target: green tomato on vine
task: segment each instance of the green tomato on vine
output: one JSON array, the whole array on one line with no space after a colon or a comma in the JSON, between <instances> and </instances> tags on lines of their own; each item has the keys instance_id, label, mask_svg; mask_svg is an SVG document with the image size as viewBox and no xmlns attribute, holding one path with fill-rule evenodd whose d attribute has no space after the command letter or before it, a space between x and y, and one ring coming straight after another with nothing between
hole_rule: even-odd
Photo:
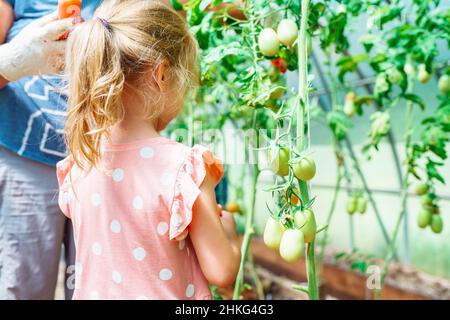
<instances>
[{"instance_id":1,"label":"green tomato on vine","mask_svg":"<svg viewBox=\"0 0 450 320\"><path fill-rule=\"evenodd\" d=\"M280 47L280 42L276 33L272 28L264 28L260 33L258 39L258 43L260 51L266 56L268 57L272 57L277 55L279 51Z\"/></svg>"},{"instance_id":2,"label":"green tomato on vine","mask_svg":"<svg viewBox=\"0 0 450 320\"><path fill-rule=\"evenodd\" d=\"M308 157L305 157L300 159L293 164L293 169L295 177L303 181L309 181L314 178L314 177L316 173L316 167L315 163L312 159Z\"/></svg>"},{"instance_id":3,"label":"green tomato on vine","mask_svg":"<svg viewBox=\"0 0 450 320\"><path fill-rule=\"evenodd\" d=\"M298 261L302 257L304 249L304 235L302 231L298 229L287 229L284 233L281 239L279 251L282 258L287 262L292 263Z\"/></svg>"},{"instance_id":4,"label":"green tomato on vine","mask_svg":"<svg viewBox=\"0 0 450 320\"><path fill-rule=\"evenodd\" d=\"M274 250L278 250L280 246L281 241L283 234L286 230L284 226L283 226L277 221L273 218L269 217L266 223L263 236L263 239L266 246Z\"/></svg>"},{"instance_id":5,"label":"green tomato on vine","mask_svg":"<svg viewBox=\"0 0 450 320\"><path fill-rule=\"evenodd\" d=\"M284 147L274 147L269 149L268 158L269 158L270 166L273 172L278 175L281 176L287 176L289 173L289 165L290 153L288 149Z\"/></svg>"},{"instance_id":6,"label":"green tomato on vine","mask_svg":"<svg viewBox=\"0 0 450 320\"><path fill-rule=\"evenodd\" d=\"M299 211L294 215L295 226L301 230L303 232L304 236L304 242L307 243L311 243L315 238L317 230L317 226L314 214L312 210L311 209L307 209L304 211Z\"/></svg>"}]
</instances>

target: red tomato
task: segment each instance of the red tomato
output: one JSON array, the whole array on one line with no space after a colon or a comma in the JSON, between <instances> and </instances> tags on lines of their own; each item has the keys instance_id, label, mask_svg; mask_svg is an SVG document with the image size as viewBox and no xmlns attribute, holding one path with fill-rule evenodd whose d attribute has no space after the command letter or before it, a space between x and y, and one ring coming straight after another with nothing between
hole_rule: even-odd
<instances>
[{"instance_id":1,"label":"red tomato","mask_svg":"<svg viewBox=\"0 0 450 320\"><path fill-rule=\"evenodd\" d=\"M287 72L287 64L285 60L281 58L279 58L277 59L271 60L272 64L279 69L282 74L283 72L283 74Z\"/></svg>"}]
</instances>

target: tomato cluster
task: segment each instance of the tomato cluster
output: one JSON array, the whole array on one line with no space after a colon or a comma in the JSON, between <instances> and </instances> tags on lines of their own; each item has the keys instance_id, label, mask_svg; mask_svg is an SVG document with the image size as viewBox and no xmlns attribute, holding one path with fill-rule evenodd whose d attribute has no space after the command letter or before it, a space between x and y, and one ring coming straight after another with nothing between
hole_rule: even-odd
<instances>
[{"instance_id":1,"label":"tomato cluster","mask_svg":"<svg viewBox=\"0 0 450 320\"><path fill-rule=\"evenodd\" d=\"M415 191L417 195L421 196L421 201L422 209L417 217L417 223L420 228L426 228L428 225L434 233L441 233L443 229L443 222L442 217L440 213L440 209L437 203L437 198L435 193L431 190L429 184L423 183L416 187Z\"/></svg>"},{"instance_id":2,"label":"tomato cluster","mask_svg":"<svg viewBox=\"0 0 450 320\"><path fill-rule=\"evenodd\" d=\"M360 214L364 214L366 212L367 208L367 197L360 193L356 193L356 194L351 196L347 201L346 208L346 210L349 215L353 215L354 213L359 212Z\"/></svg>"},{"instance_id":3,"label":"tomato cluster","mask_svg":"<svg viewBox=\"0 0 450 320\"><path fill-rule=\"evenodd\" d=\"M284 223L288 223L292 226L289 228L285 227L282 221L278 221L271 217L268 219L265 227L263 239L266 246L274 250L279 250L280 255L285 261L290 263L298 261L303 255L305 243L311 243L315 239L317 228L315 217L313 212L310 208L303 211L298 210L292 215L288 213L287 215L283 216Z\"/></svg>"}]
</instances>

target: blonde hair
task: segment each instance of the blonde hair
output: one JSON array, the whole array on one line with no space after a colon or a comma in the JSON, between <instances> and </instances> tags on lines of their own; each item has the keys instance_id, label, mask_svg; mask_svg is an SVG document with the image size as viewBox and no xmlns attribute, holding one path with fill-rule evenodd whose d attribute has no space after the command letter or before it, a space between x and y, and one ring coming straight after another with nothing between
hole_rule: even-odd
<instances>
[{"instance_id":1,"label":"blonde hair","mask_svg":"<svg viewBox=\"0 0 450 320\"><path fill-rule=\"evenodd\" d=\"M104 138L108 136L111 127L123 119L124 109L122 98L125 89L129 90L133 96L141 100L144 113L149 120L156 120L163 112L169 112L175 116L182 110L164 110L164 104L159 103L158 94L145 75L150 71L157 70L164 62L168 67L168 73L178 92L184 92L198 84L197 55L197 42L190 32L183 18L161 1L153 0L107 0L96 11L97 17L83 23L76 27L69 37L67 53L68 89L68 114L65 126L67 144L76 164L81 168L98 166L101 158L101 144Z\"/></svg>"}]
</instances>

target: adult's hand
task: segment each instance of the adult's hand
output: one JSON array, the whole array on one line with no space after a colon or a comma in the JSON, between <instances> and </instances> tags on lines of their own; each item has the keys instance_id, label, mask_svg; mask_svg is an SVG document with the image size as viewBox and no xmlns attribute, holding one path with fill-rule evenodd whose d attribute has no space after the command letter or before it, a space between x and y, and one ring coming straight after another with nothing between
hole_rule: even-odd
<instances>
[{"instance_id":1,"label":"adult's hand","mask_svg":"<svg viewBox=\"0 0 450 320\"><path fill-rule=\"evenodd\" d=\"M0 46L0 75L8 81L15 81L23 77L28 76L46 74L57 74L62 72L64 67L64 59L65 55L66 41L60 40L61 36L73 27L79 20L79 18L71 18L59 20L57 12L48 15L36 20L27 26L14 38L10 42Z\"/></svg>"}]
</instances>

